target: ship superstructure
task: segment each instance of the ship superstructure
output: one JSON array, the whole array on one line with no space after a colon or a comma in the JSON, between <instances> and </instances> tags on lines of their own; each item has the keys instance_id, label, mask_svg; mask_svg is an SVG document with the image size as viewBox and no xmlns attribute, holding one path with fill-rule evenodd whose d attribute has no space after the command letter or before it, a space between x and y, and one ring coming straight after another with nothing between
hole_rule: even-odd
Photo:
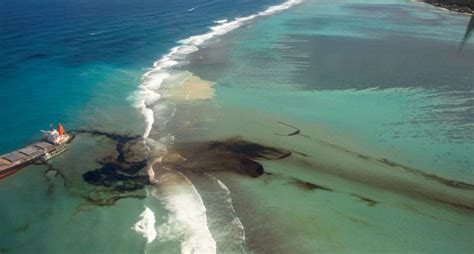
<instances>
[{"instance_id":1,"label":"ship superstructure","mask_svg":"<svg viewBox=\"0 0 474 254\"><path fill-rule=\"evenodd\" d=\"M0 156L0 179L9 176L24 167L39 160L45 161L67 150L68 144L74 137L74 135L66 133L63 125L59 124L57 130L52 125L50 131L43 131L43 137L42 141L34 143L18 150Z\"/></svg>"}]
</instances>

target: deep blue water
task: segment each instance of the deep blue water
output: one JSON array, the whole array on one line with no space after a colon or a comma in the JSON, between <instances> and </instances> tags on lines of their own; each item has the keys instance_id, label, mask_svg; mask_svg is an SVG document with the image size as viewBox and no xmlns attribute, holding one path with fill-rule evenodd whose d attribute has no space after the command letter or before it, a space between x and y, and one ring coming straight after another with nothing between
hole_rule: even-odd
<instances>
[{"instance_id":1,"label":"deep blue water","mask_svg":"<svg viewBox=\"0 0 474 254\"><path fill-rule=\"evenodd\" d=\"M176 253L204 249L216 241L218 254L233 248L258 252L302 253L325 252L379 252L383 250L406 252L473 252L469 242L472 229L470 214L459 211L453 206L472 207L472 190L449 188L431 179L392 165L390 161L413 166L421 171L471 183L472 119L472 74L467 64L472 62L472 43L461 57L454 55L467 18L412 2L377 0L366 6L359 1L309 1L282 13L262 19L202 47L189 60L193 62L184 69L203 79L215 82L215 101L179 104L169 127L179 143L191 139L216 140L233 135L298 152L288 159L262 162L269 175L255 179L222 172L194 173L190 169L188 182L183 174L154 165L159 184L137 191L138 199L84 182L83 174L113 160L119 146L111 140L91 135L78 135L67 152L44 165L35 165L1 182L0 196L4 205L0 212L0 253ZM253 14L283 0L158 1L116 0L16 1L0 1L0 77L0 154L39 139L39 129L48 128L49 123L62 121L68 129L91 128L124 134L143 135L143 120L128 98L141 82L140 77L179 40L208 31L214 21ZM154 144L151 156L160 156L172 138L158 128L154 136L164 137ZM297 137L274 135L282 130L277 121L287 122L303 130ZM125 155L138 159L143 147L133 140L124 145ZM292 183L299 179L305 184L320 183L332 191L309 191ZM372 17L376 11L396 15L391 19L385 15ZM183 70L175 68L173 76L183 75ZM408 17L421 17L416 25ZM157 106L154 113L159 116L163 108ZM141 224L146 230L136 230ZM386 32L386 36L372 36Z\"/></svg>"},{"instance_id":2,"label":"deep blue water","mask_svg":"<svg viewBox=\"0 0 474 254\"><path fill-rule=\"evenodd\" d=\"M238 0L234 1L218 0L179 0L175 1L147 0L107 0L103 1L83 0L78 1L72 0L61 1L45 0L40 1L26 0L16 1L9 0L0 2L0 90L0 154L27 144L39 138L39 130L47 128L51 122L63 122L69 128L80 128L88 123L77 121L77 117L91 97L101 92L99 86L110 81L110 77L114 76L123 81L106 85L113 91L123 94L127 94L136 88L140 77L153 62L175 45L178 40L207 31L214 21L248 15L264 9L268 6L283 1L277 0ZM116 70L125 70L133 72L132 77L126 81L117 76ZM128 103L122 95L115 103Z\"/></svg>"}]
</instances>

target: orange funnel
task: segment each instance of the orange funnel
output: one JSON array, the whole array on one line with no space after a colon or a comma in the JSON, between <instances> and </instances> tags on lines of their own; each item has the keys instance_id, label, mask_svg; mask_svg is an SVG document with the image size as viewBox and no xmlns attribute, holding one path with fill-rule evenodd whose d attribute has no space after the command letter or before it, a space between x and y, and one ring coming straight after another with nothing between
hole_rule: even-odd
<instances>
[{"instance_id":1,"label":"orange funnel","mask_svg":"<svg viewBox=\"0 0 474 254\"><path fill-rule=\"evenodd\" d=\"M65 134L65 132L64 128L62 124L58 124L58 131L60 136L63 136L61 135Z\"/></svg>"}]
</instances>

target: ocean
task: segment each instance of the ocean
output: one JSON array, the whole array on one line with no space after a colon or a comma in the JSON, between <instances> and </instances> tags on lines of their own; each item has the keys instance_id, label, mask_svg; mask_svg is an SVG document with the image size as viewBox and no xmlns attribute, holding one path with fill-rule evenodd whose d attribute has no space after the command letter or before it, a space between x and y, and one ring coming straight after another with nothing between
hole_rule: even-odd
<instances>
[{"instance_id":1,"label":"ocean","mask_svg":"<svg viewBox=\"0 0 474 254\"><path fill-rule=\"evenodd\" d=\"M3 92L0 96L0 155L39 140L41 130L59 122L76 135L67 152L46 163L32 165L0 181L0 195L3 206L0 212L0 253L378 253L382 252L451 253L472 253L474 195L473 126L474 42L470 41L458 52L469 19L467 15L451 12L414 1L299 0L231 1L88 1L21 1L0 2L0 82Z\"/></svg>"}]
</instances>

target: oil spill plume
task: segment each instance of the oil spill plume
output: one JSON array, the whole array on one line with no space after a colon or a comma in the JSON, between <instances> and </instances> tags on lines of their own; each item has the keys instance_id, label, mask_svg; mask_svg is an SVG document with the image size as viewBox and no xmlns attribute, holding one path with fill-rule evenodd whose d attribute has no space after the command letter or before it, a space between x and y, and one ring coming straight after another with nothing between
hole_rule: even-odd
<instances>
[{"instance_id":1,"label":"oil spill plume","mask_svg":"<svg viewBox=\"0 0 474 254\"><path fill-rule=\"evenodd\" d=\"M244 140L239 137L235 137L221 141L211 141L175 144L164 157L160 165L165 167L169 167L181 171L188 171L196 173L203 172L231 172L252 177L258 177L265 173L263 166L255 160L280 160L289 156L293 153L288 150L262 145Z\"/></svg>"}]
</instances>

